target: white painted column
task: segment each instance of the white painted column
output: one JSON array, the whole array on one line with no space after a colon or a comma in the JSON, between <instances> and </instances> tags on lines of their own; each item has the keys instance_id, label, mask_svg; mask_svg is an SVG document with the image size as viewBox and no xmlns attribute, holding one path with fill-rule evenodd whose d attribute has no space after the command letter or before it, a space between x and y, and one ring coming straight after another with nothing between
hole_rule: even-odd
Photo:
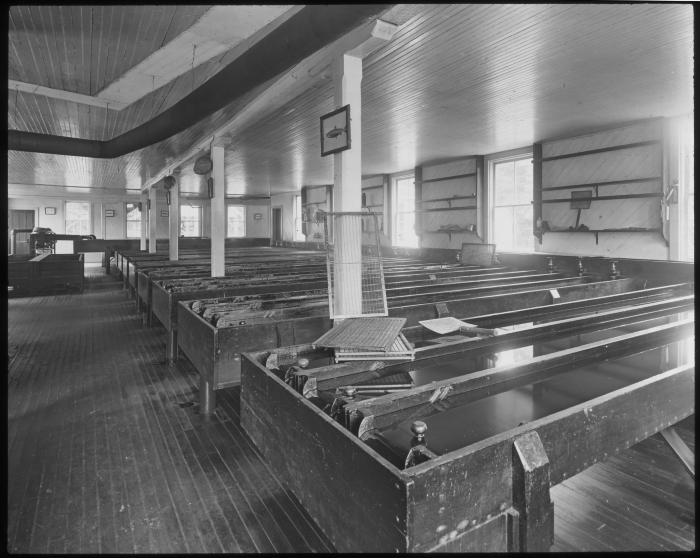
<instances>
[{"instance_id":1,"label":"white painted column","mask_svg":"<svg viewBox=\"0 0 700 558\"><path fill-rule=\"evenodd\" d=\"M175 183L169 190L170 197L169 216L169 260L178 260L179 256L180 213L179 194L179 171L174 171L173 175L176 179Z\"/></svg>"},{"instance_id":2,"label":"white painted column","mask_svg":"<svg viewBox=\"0 0 700 558\"><path fill-rule=\"evenodd\" d=\"M226 221L224 166L224 143L222 138L216 138L211 149L212 171L214 195L211 200L211 277L225 276L225 245Z\"/></svg>"},{"instance_id":3,"label":"white painted column","mask_svg":"<svg viewBox=\"0 0 700 558\"><path fill-rule=\"evenodd\" d=\"M361 98L362 58L344 54L336 58L334 66L335 103L338 108L350 104L350 119L349 128L351 144L350 149L334 154L333 212L361 212L361 175L362 171L361 150ZM362 312L361 272L362 268L362 251L361 218L343 217L335 220L334 233L335 259L334 279L336 314L345 315L356 315Z\"/></svg>"},{"instance_id":4,"label":"white painted column","mask_svg":"<svg viewBox=\"0 0 700 558\"><path fill-rule=\"evenodd\" d=\"M147 248L148 217L147 205L148 194L142 192L140 201L141 203L141 218L140 241L140 250L145 251Z\"/></svg>"},{"instance_id":5,"label":"white painted column","mask_svg":"<svg viewBox=\"0 0 700 558\"><path fill-rule=\"evenodd\" d=\"M149 240L148 253L156 253L157 221L157 190L152 186L149 190L150 209L148 210L149 216L149 231L148 238Z\"/></svg>"}]
</instances>

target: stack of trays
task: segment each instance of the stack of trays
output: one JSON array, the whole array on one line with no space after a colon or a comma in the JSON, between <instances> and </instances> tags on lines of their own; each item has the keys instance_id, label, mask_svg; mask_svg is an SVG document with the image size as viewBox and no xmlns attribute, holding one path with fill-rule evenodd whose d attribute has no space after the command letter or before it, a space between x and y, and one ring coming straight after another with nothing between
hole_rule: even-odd
<instances>
[{"instance_id":1,"label":"stack of trays","mask_svg":"<svg viewBox=\"0 0 700 558\"><path fill-rule=\"evenodd\" d=\"M314 344L319 347L333 348L335 352L335 361L368 360L412 360L416 357L414 347L400 332L407 319L403 318L372 317L374 318L349 318L334 327L319 338Z\"/></svg>"}]
</instances>

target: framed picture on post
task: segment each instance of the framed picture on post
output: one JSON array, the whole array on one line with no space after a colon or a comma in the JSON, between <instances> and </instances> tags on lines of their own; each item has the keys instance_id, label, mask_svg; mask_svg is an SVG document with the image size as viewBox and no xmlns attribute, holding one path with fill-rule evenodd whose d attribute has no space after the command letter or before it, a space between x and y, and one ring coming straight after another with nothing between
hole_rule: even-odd
<instances>
[{"instance_id":1,"label":"framed picture on post","mask_svg":"<svg viewBox=\"0 0 700 558\"><path fill-rule=\"evenodd\" d=\"M321 155L324 156L342 151L350 148L351 144L350 129L350 106L348 105L320 117L321 147Z\"/></svg>"}]
</instances>

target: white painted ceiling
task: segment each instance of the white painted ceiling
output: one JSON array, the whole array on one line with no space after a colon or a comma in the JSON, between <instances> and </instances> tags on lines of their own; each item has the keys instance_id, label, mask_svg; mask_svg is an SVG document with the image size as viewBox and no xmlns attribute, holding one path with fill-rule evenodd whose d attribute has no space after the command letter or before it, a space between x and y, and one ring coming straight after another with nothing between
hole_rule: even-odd
<instances>
[{"instance_id":1,"label":"white painted ceiling","mask_svg":"<svg viewBox=\"0 0 700 558\"><path fill-rule=\"evenodd\" d=\"M391 41L365 59L362 84L363 174L404 172L421 163L467 155L486 154L526 146L538 141L582 133L634 120L690 113L693 109L693 6L685 4L396 4L381 18L400 27ZM102 140L110 139L149 120L214 75L264 32L272 12L259 13L258 31L237 44L192 68L192 46L184 38L210 13L219 14L217 44L230 23L251 6L226 6L226 16L216 8L190 6L30 7L10 7L9 79L94 97L116 88L123 76L132 75L134 92L126 108L120 111L11 88L7 110L10 129ZM111 160L16 152L8 152L8 178L14 192L39 184L48 189L69 187L117 192L148 185L189 154L182 168L182 185L191 194L204 193L202 180L191 172L192 157L210 141L214 132L226 129L229 139L226 156L227 193L255 195L297 190L300 186L332 183L332 157L320 157L319 116L335 108L329 66L335 51L331 47L261 88L231 102L227 108L160 144ZM181 74L159 88L143 82L143 75L158 69L153 61L162 48L163 60L177 62L163 76ZM147 88L147 95L130 102ZM118 59L109 52L124 52Z\"/></svg>"}]
</instances>

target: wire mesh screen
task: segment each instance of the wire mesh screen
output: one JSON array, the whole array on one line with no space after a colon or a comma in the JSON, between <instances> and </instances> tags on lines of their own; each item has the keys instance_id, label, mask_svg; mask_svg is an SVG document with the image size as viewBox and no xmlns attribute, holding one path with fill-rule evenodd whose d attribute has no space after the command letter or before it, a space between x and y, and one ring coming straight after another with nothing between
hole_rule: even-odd
<instances>
[{"instance_id":1,"label":"wire mesh screen","mask_svg":"<svg viewBox=\"0 0 700 558\"><path fill-rule=\"evenodd\" d=\"M327 260L329 310L331 318L345 318L367 316L384 316L388 315L382 258L380 249L379 228L376 214L369 212L344 212L320 213L324 224L324 232ZM366 243L362 244L363 237Z\"/></svg>"}]
</instances>

